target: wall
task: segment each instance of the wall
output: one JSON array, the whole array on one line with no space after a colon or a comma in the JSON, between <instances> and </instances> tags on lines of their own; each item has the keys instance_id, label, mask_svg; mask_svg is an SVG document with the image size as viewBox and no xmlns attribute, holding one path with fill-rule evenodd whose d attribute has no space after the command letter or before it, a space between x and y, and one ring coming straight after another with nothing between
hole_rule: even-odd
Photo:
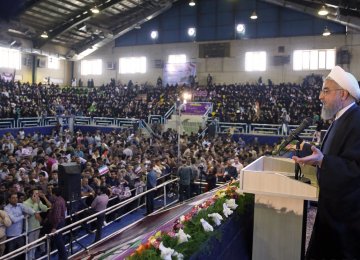
<instances>
[{"instance_id":1,"label":"wall","mask_svg":"<svg viewBox=\"0 0 360 260\"><path fill-rule=\"evenodd\" d=\"M198 79L200 84L205 84L208 73L212 75L215 83L255 82L261 75L264 81L271 79L274 83L289 82L300 82L307 75L313 73L326 75L330 71L293 71L292 66L292 55L294 50L299 49L313 49L342 48L346 47L350 51L352 56L350 65L343 66L360 80L360 66L357 62L360 58L360 34L353 34L349 35L332 35L327 37L317 36L288 37L239 40L231 40L231 50L230 57L224 58L210 58L202 59L198 58L198 43L194 42L186 43L162 44L157 44L137 46L119 47L114 47L114 42L96 51L84 59L103 58L103 74L100 76L92 76L80 77L80 61L75 62L75 78L81 78L85 83L88 78L93 78L96 86L110 82L110 78L114 78L126 84L130 79L139 83L150 82L154 84L158 76L162 76L162 69L154 68L153 64L154 60L160 59L166 62L167 58L169 54L186 54L189 61L196 62ZM120 75L117 68L114 70L105 70L106 62L113 61L118 65L120 57L130 57L132 56L147 56L147 73L143 74L136 74ZM266 51L268 59L266 72L245 72L245 51ZM290 63L282 66L272 66L270 60L272 56L279 55L278 50L278 46L285 46L285 51L284 55L291 55Z\"/></svg>"},{"instance_id":2,"label":"wall","mask_svg":"<svg viewBox=\"0 0 360 260\"><path fill-rule=\"evenodd\" d=\"M15 72L16 78L23 82L32 82L32 66L35 65L35 80L37 83L42 82L45 77L49 77L58 80L58 82L62 82L61 86L69 85L71 81L71 62L65 59L60 60L60 64L59 69L56 70L47 68L47 56L30 53L32 51L32 42L27 40L14 37L16 41L21 43L20 50L22 51L21 58L21 69ZM46 53L52 56L56 56L58 55L63 56L69 51L65 47L49 44L44 46L41 50L44 53ZM37 59L45 60L45 67L43 68L37 67ZM0 68L0 73L4 72L7 73L13 73L14 69ZM25 63L26 58L30 60L30 63ZM35 63L34 65L33 58L35 54ZM2 47L8 47L7 45Z\"/></svg>"}]
</instances>

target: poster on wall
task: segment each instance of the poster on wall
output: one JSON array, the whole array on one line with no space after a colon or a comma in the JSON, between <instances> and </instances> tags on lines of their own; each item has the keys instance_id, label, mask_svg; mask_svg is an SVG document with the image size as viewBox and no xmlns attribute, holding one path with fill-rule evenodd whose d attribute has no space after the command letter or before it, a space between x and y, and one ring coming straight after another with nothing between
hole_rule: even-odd
<instances>
[{"instance_id":1,"label":"poster on wall","mask_svg":"<svg viewBox=\"0 0 360 260\"><path fill-rule=\"evenodd\" d=\"M163 76L163 80L165 84L173 85L177 84L180 85L187 84L185 85L190 85L196 74L196 63L189 62L187 63L167 63L164 65Z\"/></svg>"}]
</instances>

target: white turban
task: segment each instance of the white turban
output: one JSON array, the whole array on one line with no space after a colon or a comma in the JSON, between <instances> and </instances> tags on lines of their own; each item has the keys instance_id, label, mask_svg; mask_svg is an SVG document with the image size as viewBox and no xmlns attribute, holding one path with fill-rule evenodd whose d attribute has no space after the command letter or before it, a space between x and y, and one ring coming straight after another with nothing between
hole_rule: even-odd
<instances>
[{"instance_id":1,"label":"white turban","mask_svg":"<svg viewBox=\"0 0 360 260\"><path fill-rule=\"evenodd\" d=\"M339 66L335 66L331 71L327 77L326 79L331 79L335 81L340 87L348 91L352 97L354 97L357 101L360 100L360 90L358 82L354 76L352 74L345 71L340 67Z\"/></svg>"}]
</instances>

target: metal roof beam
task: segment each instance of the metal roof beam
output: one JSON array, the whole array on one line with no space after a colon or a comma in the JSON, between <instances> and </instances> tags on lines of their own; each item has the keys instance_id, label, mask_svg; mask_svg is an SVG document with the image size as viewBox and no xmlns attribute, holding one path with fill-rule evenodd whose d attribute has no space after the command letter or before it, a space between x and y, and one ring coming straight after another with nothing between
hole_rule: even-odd
<instances>
[{"instance_id":1,"label":"metal roof beam","mask_svg":"<svg viewBox=\"0 0 360 260\"><path fill-rule=\"evenodd\" d=\"M91 13L90 8L89 8L86 13L85 10L81 10L78 12L74 14L73 18L49 32L48 33L49 38L45 40L40 38L34 41L34 47L35 45L37 49L38 48L42 47L47 42L61 34L69 30L83 22L91 18L93 14ZM111 0L107 2L106 2L101 5L98 6L100 12L114 5L119 3L121 0Z\"/></svg>"}]
</instances>

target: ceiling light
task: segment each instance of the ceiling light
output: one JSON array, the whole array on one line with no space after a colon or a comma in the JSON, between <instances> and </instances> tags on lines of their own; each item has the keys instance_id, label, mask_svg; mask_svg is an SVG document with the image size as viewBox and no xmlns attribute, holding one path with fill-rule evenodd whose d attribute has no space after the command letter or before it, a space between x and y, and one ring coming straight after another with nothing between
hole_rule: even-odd
<instances>
[{"instance_id":1,"label":"ceiling light","mask_svg":"<svg viewBox=\"0 0 360 260\"><path fill-rule=\"evenodd\" d=\"M256 11L253 11L250 17L250 19L255 20L258 18L257 13L256 15Z\"/></svg>"},{"instance_id":2,"label":"ceiling light","mask_svg":"<svg viewBox=\"0 0 360 260\"><path fill-rule=\"evenodd\" d=\"M41 35L42 38L48 38L48 35L46 31L44 31Z\"/></svg>"},{"instance_id":3,"label":"ceiling light","mask_svg":"<svg viewBox=\"0 0 360 260\"><path fill-rule=\"evenodd\" d=\"M325 16L328 15L329 12L328 11L325 6L324 4L319 11L318 10L318 14L321 16Z\"/></svg>"},{"instance_id":4,"label":"ceiling light","mask_svg":"<svg viewBox=\"0 0 360 260\"><path fill-rule=\"evenodd\" d=\"M135 29L139 30L140 28L141 30L141 25L140 24L136 24L134 28Z\"/></svg>"},{"instance_id":5,"label":"ceiling light","mask_svg":"<svg viewBox=\"0 0 360 260\"><path fill-rule=\"evenodd\" d=\"M196 4L194 0L190 0L189 5L190 6L195 6Z\"/></svg>"},{"instance_id":6,"label":"ceiling light","mask_svg":"<svg viewBox=\"0 0 360 260\"><path fill-rule=\"evenodd\" d=\"M322 35L324 36L328 36L332 34L331 33L330 31L326 26L325 28Z\"/></svg>"},{"instance_id":7,"label":"ceiling light","mask_svg":"<svg viewBox=\"0 0 360 260\"><path fill-rule=\"evenodd\" d=\"M188 30L188 34L190 37L194 37L196 34L196 32L195 28L189 28Z\"/></svg>"},{"instance_id":8,"label":"ceiling light","mask_svg":"<svg viewBox=\"0 0 360 260\"><path fill-rule=\"evenodd\" d=\"M237 24L236 29L237 32L240 33L245 33L245 25L243 24Z\"/></svg>"},{"instance_id":9,"label":"ceiling light","mask_svg":"<svg viewBox=\"0 0 360 260\"><path fill-rule=\"evenodd\" d=\"M158 31L152 31L150 35L152 39L157 39L158 37Z\"/></svg>"},{"instance_id":10,"label":"ceiling light","mask_svg":"<svg viewBox=\"0 0 360 260\"><path fill-rule=\"evenodd\" d=\"M97 14L100 12L98 8L96 7L98 6L94 6L91 10L92 13Z\"/></svg>"}]
</instances>

